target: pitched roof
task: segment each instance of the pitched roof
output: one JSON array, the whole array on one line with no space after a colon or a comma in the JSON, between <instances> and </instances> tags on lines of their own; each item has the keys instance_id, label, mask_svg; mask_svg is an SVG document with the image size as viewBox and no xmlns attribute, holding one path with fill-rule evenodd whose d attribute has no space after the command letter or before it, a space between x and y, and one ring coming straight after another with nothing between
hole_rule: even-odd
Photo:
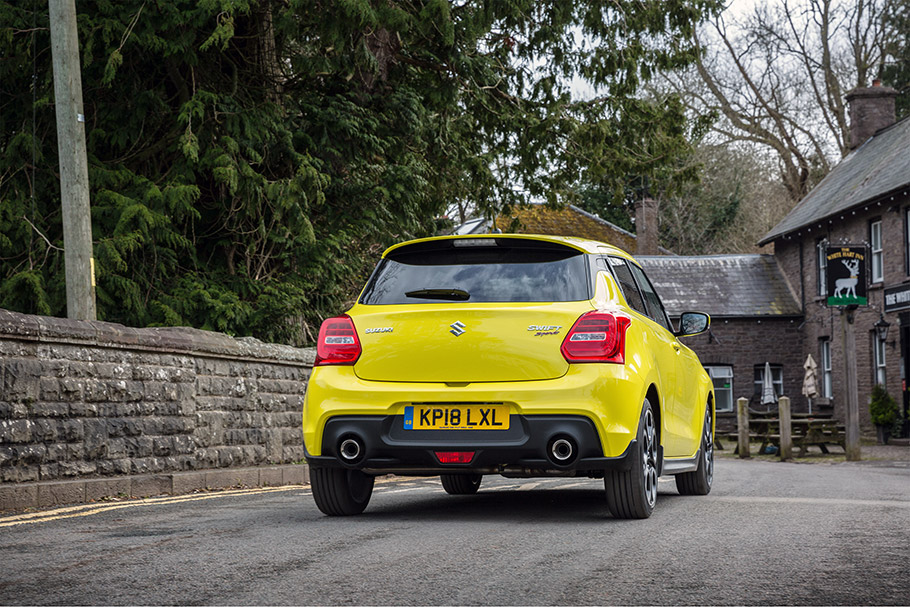
<instances>
[{"instance_id":1,"label":"pitched roof","mask_svg":"<svg viewBox=\"0 0 910 607\"><path fill-rule=\"evenodd\" d=\"M608 243L632 253L636 251L636 239L635 235L576 206L570 205L562 209L550 209L542 205L533 205L526 208L515 208L511 216L498 216L495 222L496 227L506 230L515 218L519 223L518 232L557 235L570 235Z\"/></svg>"},{"instance_id":2,"label":"pitched roof","mask_svg":"<svg viewBox=\"0 0 910 607\"><path fill-rule=\"evenodd\" d=\"M683 256L640 256L636 257L652 282L671 316L677 316L685 311L701 311L717 317L801 316L802 312L799 304L788 286L783 274L772 255L745 254L739 255Z\"/></svg>"},{"instance_id":3,"label":"pitched roof","mask_svg":"<svg viewBox=\"0 0 910 607\"><path fill-rule=\"evenodd\" d=\"M910 117L878 132L846 157L791 210L789 214L760 241L758 245L764 245L782 236L866 203L873 202L907 186L910 182Z\"/></svg>"},{"instance_id":4,"label":"pitched roof","mask_svg":"<svg viewBox=\"0 0 910 607\"><path fill-rule=\"evenodd\" d=\"M613 245L633 254L636 249L636 236L614 224L573 205L569 205L562 209L551 209L538 203L525 208L515 208L510 216L501 215L496 218L495 225L498 229L507 230L516 218L519 225L515 233L563 236L571 236L593 240ZM473 219L455 228L452 234L476 234L490 232L491 222ZM673 254L661 246L660 251L665 254Z\"/></svg>"}]
</instances>

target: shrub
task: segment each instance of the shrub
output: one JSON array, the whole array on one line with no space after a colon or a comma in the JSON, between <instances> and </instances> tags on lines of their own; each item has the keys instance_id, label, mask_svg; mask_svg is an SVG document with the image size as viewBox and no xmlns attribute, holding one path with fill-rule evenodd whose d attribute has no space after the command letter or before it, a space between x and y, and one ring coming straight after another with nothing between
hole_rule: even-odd
<instances>
[{"instance_id":1,"label":"shrub","mask_svg":"<svg viewBox=\"0 0 910 607\"><path fill-rule=\"evenodd\" d=\"M875 425L884 427L890 430L894 434L900 434L901 418L901 412L896 401L881 384L876 384L873 389L870 401L870 412L871 420Z\"/></svg>"}]
</instances>

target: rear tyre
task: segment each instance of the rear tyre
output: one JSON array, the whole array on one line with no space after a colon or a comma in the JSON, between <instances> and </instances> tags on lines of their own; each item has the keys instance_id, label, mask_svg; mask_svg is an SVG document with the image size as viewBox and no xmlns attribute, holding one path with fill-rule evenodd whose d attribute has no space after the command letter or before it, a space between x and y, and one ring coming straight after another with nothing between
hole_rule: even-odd
<instances>
[{"instance_id":1,"label":"rear tyre","mask_svg":"<svg viewBox=\"0 0 910 607\"><path fill-rule=\"evenodd\" d=\"M483 476L479 474L442 474L441 479L443 487L448 494L455 495L469 495L477 493Z\"/></svg>"},{"instance_id":2,"label":"rear tyre","mask_svg":"<svg viewBox=\"0 0 910 607\"><path fill-rule=\"evenodd\" d=\"M650 516L656 503L658 474L657 469L658 437L654 414L649 400L645 398L637 435L637 447L631 454L631 468L626 471L605 471L604 482L608 508L614 518L625 519L644 519Z\"/></svg>"},{"instance_id":3,"label":"rear tyre","mask_svg":"<svg viewBox=\"0 0 910 607\"><path fill-rule=\"evenodd\" d=\"M324 514L331 516L344 516L360 514L364 511L370 500L374 484L374 477L359 471L339 468L327 468L311 466L310 471L312 492L317 506Z\"/></svg>"},{"instance_id":4,"label":"rear tyre","mask_svg":"<svg viewBox=\"0 0 910 607\"><path fill-rule=\"evenodd\" d=\"M698 467L695 471L676 475L676 483L678 492L682 495L706 495L710 492L713 481L714 460L713 413L710 401L706 408L705 418Z\"/></svg>"}]
</instances>

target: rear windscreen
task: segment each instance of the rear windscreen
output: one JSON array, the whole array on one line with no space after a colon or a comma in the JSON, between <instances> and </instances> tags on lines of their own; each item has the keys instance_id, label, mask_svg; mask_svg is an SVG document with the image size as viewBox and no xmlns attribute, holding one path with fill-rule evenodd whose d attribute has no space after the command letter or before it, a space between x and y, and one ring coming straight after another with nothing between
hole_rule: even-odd
<instances>
[{"instance_id":1,"label":"rear windscreen","mask_svg":"<svg viewBox=\"0 0 910 607\"><path fill-rule=\"evenodd\" d=\"M382 261L364 291L360 303L370 305L426 303L481 302L550 302L579 301L589 299L586 258L580 251L558 245L528 241L497 240L495 246L454 246L452 241L437 241L403 248L395 251Z\"/></svg>"}]
</instances>

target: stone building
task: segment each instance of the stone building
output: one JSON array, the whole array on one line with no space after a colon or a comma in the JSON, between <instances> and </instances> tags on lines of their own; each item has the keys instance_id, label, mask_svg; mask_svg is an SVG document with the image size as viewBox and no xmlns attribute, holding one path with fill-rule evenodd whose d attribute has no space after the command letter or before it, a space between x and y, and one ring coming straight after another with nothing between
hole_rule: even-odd
<instances>
[{"instance_id":1,"label":"stone building","mask_svg":"<svg viewBox=\"0 0 910 607\"><path fill-rule=\"evenodd\" d=\"M850 106L852 151L758 244L773 244L775 256L804 313L803 337L804 351L819 360L822 395L830 400L836 417L845 418L845 365L848 360L856 361L861 427L870 432L868 401L873 386L880 382L902 404L906 418L908 404L907 365L910 360L910 185L910 118L895 124L895 90L875 83L872 87L857 89L846 95ZM829 245L865 245L868 283L868 305L859 308L855 315L855 352L845 352L842 337L842 310L826 307L826 277L829 270L823 251ZM887 336L877 329L887 327Z\"/></svg>"}]
</instances>

